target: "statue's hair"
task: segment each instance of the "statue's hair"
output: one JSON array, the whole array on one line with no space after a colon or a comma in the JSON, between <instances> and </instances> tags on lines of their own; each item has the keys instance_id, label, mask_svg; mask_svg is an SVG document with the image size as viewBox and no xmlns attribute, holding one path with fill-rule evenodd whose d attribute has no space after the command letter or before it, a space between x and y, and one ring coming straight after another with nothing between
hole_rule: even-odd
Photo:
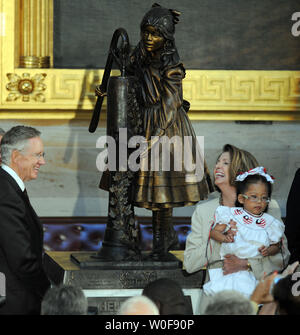
<instances>
[{"instance_id":1,"label":"statue's hair","mask_svg":"<svg viewBox=\"0 0 300 335\"><path fill-rule=\"evenodd\" d=\"M180 61L180 59L175 43L174 35L175 31L175 24L177 24L179 20L178 17L180 14L178 11L171 9L164 8L157 4L154 4L150 10L146 13L141 22L140 27L142 32L146 27L150 25L157 29L164 38L164 46L161 55L161 65L160 70L162 71L169 66L177 65ZM145 49L141 40L138 45L134 51L132 55L135 60L141 68L142 67L148 64L150 60L150 55Z\"/></svg>"}]
</instances>

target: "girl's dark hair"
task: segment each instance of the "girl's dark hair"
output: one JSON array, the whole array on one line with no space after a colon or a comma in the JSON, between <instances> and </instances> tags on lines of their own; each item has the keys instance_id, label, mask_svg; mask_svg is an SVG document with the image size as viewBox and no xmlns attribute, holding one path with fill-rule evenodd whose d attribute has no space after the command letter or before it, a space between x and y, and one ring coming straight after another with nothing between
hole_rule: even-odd
<instances>
[{"instance_id":1,"label":"girl's dark hair","mask_svg":"<svg viewBox=\"0 0 300 335\"><path fill-rule=\"evenodd\" d=\"M264 183L267 187L268 193L268 197L271 198L272 190L272 185L270 182L269 183L265 177L258 174L254 175L250 175L246 177L243 181L236 181L237 197L237 199L235 205L237 207L243 207L243 206L238 200L238 195L241 194L245 194L245 191L246 193L248 189L250 184L255 184L259 182L260 182ZM268 209L268 205L265 210L266 213Z\"/></svg>"}]
</instances>

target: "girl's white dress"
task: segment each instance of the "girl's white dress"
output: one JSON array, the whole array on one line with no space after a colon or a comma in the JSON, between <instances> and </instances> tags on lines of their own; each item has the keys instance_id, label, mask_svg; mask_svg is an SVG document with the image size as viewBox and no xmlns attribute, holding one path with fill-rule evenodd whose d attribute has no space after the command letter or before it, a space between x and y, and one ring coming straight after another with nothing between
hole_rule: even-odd
<instances>
[{"instance_id":1,"label":"girl's white dress","mask_svg":"<svg viewBox=\"0 0 300 335\"><path fill-rule=\"evenodd\" d=\"M263 257L258 250L261 246L267 247L280 241L284 232L284 224L265 212L261 216L256 216L249 213L242 208L232 207L220 206L216 209L215 216L215 224L226 224L229 228L229 223L231 219L236 222L237 231L234 242L230 243L222 243L220 250L221 260L227 254L233 254L238 257L243 259L254 258L259 258ZM257 280L251 271L241 271L224 276L221 268L209 270L210 281L206 283L203 287L204 292L208 295L216 293L225 290L236 290L248 297L251 295L257 284Z\"/></svg>"}]
</instances>

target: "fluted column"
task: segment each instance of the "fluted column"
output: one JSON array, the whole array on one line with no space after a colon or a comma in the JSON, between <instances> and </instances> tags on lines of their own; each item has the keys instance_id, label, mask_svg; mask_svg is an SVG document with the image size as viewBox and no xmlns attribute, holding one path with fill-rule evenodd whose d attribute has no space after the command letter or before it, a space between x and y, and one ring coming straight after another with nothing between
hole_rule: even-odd
<instances>
[{"instance_id":1,"label":"fluted column","mask_svg":"<svg viewBox=\"0 0 300 335\"><path fill-rule=\"evenodd\" d=\"M53 37L51 28L52 16L53 0L19 0L20 2L20 46L20 67L29 68L46 68L50 67L50 60L51 52L50 48Z\"/></svg>"}]
</instances>

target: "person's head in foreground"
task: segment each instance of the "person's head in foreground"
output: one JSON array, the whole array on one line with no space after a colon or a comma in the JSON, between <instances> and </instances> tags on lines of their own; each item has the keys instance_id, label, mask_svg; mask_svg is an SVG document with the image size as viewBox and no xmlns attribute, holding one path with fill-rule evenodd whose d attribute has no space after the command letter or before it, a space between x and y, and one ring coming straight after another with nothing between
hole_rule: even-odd
<instances>
[{"instance_id":1,"label":"person's head in foreground","mask_svg":"<svg viewBox=\"0 0 300 335\"><path fill-rule=\"evenodd\" d=\"M41 307L41 315L87 315L88 305L87 299L84 294L81 288L68 285L62 285L50 288L46 293L43 299Z\"/></svg>"},{"instance_id":2,"label":"person's head in foreground","mask_svg":"<svg viewBox=\"0 0 300 335\"><path fill-rule=\"evenodd\" d=\"M155 302L159 309L160 315L187 315L187 308L184 295L182 290L178 283L171 279L167 278L161 278L150 283L143 289L143 294Z\"/></svg>"},{"instance_id":3,"label":"person's head in foreground","mask_svg":"<svg viewBox=\"0 0 300 335\"><path fill-rule=\"evenodd\" d=\"M236 291L230 290L225 290L215 294L215 295L211 296L210 300L205 310L204 314L207 315L252 315L256 314L254 309L249 299L240 293Z\"/></svg>"},{"instance_id":4,"label":"person's head in foreground","mask_svg":"<svg viewBox=\"0 0 300 335\"><path fill-rule=\"evenodd\" d=\"M300 277L299 272L295 272L295 273L287 275L287 276L281 279L274 285L273 293L274 300L277 304L276 314L285 315L300 315L300 288L299 281Z\"/></svg>"},{"instance_id":5,"label":"person's head in foreground","mask_svg":"<svg viewBox=\"0 0 300 335\"><path fill-rule=\"evenodd\" d=\"M159 311L155 303L145 296L135 296L130 298L129 298L122 303L118 312L118 315L159 315Z\"/></svg>"}]
</instances>

